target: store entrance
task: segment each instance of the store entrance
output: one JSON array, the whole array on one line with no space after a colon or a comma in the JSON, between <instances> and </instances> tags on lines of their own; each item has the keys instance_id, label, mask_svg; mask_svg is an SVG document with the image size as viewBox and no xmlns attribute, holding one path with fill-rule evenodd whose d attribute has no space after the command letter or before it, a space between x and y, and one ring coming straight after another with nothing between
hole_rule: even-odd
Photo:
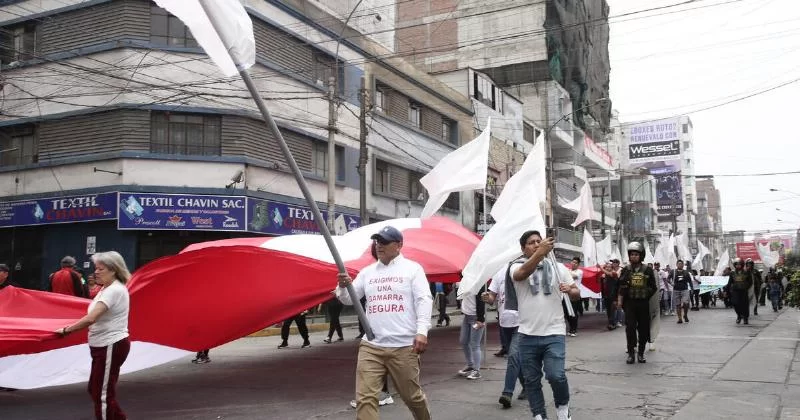
<instances>
[{"instance_id":1,"label":"store entrance","mask_svg":"<svg viewBox=\"0 0 800 420\"><path fill-rule=\"evenodd\" d=\"M256 236L251 233L235 232L201 231L144 231L139 233L138 242L137 263L136 268L141 267L149 262L162 257L176 254L189 245L196 243L242 237L247 237Z\"/></svg>"}]
</instances>

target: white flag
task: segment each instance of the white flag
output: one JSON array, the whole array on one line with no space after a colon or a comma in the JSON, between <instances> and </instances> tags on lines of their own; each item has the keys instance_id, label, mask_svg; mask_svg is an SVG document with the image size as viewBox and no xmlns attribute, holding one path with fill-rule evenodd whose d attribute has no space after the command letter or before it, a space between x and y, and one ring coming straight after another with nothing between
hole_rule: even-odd
<instances>
[{"instance_id":1,"label":"white flag","mask_svg":"<svg viewBox=\"0 0 800 420\"><path fill-rule=\"evenodd\" d=\"M768 243L763 245L756 240L756 247L762 263L767 269L774 267L779 261L779 251L770 251L770 247Z\"/></svg>"},{"instance_id":2,"label":"white flag","mask_svg":"<svg viewBox=\"0 0 800 420\"><path fill-rule=\"evenodd\" d=\"M719 276L723 275L724 270L728 267L729 263L729 255L727 250L725 250L721 255L715 271L714 274L715 276Z\"/></svg>"},{"instance_id":3,"label":"white flag","mask_svg":"<svg viewBox=\"0 0 800 420\"><path fill-rule=\"evenodd\" d=\"M692 258L691 256L691 252L688 246L688 234L683 233L678 235L674 238L678 251L679 258L685 262L690 262Z\"/></svg>"},{"instance_id":4,"label":"white flag","mask_svg":"<svg viewBox=\"0 0 800 420\"><path fill-rule=\"evenodd\" d=\"M482 189L486 186L488 174L488 160L491 136L491 117L482 133L475 139L447 155L426 175L420 181L428 192L429 198L421 214L422 219L429 218L439 210L452 192Z\"/></svg>"},{"instance_id":5,"label":"white flag","mask_svg":"<svg viewBox=\"0 0 800 420\"><path fill-rule=\"evenodd\" d=\"M610 260L612 257L612 247L611 238L608 234L604 239L596 243L597 252L596 256L598 263L603 263Z\"/></svg>"},{"instance_id":6,"label":"white flag","mask_svg":"<svg viewBox=\"0 0 800 420\"><path fill-rule=\"evenodd\" d=\"M584 258L584 267L591 267L595 266L599 263L598 258L598 248L597 244L589 230L585 228L583 234L582 245L581 247Z\"/></svg>"},{"instance_id":7,"label":"white flag","mask_svg":"<svg viewBox=\"0 0 800 420\"><path fill-rule=\"evenodd\" d=\"M519 238L526 230L536 230L545 235L545 225L541 210L540 203L546 192L537 181L544 176L546 167L544 142L540 137L518 173L507 181L491 213L496 222L479 243L462 272L462 277L458 291L458 298L476 293L501 267L522 254Z\"/></svg>"},{"instance_id":8,"label":"white flag","mask_svg":"<svg viewBox=\"0 0 800 420\"><path fill-rule=\"evenodd\" d=\"M710 252L708 248L704 246L704 245L698 238L698 254L695 258L692 264L692 268L703 270L703 260L706 255L710 255Z\"/></svg>"},{"instance_id":9,"label":"white flag","mask_svg":"<svg viewBox=\"0 0 800 420\"><path fill-rule=\"evenodd\" d=\"M245 69L251 67L255 62L255 44L252 23L240 0L155 0L157 4L179 19L190 29L193 36L208 55L227 77L235 75L239 69Z\"/></svg>"},{"instance_id":10,"label":"white flag","mask_svg":"<svg viewBox=\"0 0 800 420\"><path fill-rule=\"evenodd\" d=\"M575 220L572 224L573 227L577 226L584 221L592 219L594 215L594 212L591 188L587 180L581 188L580 194L578 198L572 202L564 206L568 208L573 208L577 207L579 209Z\"/></svg>"},{"instance_id":11,"label":"white flag","mask_svg":"<svg viewBox=\"0 0 800 420\"><path fill-rule=\"evenodd\" d=\"M643 243L644 249L645 247L645 252L646 254L643 262L646 264L656 263L656 259L654 253L652 252L650 247L646 238L644 238Z\"/></svg>"}]
</instances>

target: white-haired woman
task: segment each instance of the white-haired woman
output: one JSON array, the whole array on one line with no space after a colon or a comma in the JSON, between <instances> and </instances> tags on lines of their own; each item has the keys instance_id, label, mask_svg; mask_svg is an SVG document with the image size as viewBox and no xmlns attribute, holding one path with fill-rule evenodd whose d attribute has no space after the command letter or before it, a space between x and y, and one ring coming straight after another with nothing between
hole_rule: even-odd
<instances>
[{"instance_id":1,"label":"white-haired woman","mask_svg":"<svg viewBox=\"0 0 800 420\"><path fill-rule=\"evenodd\" d=\"M130 348L128 336L129 296L126 284L131 276L122 256L117 251L94 253L92 260L95 266L95 281L102 287L88 307L88 314L74 324L66 326L56 331L61 336L89 327L88 342L92 359L92 364L88 390L93 400L96 418L110 420L127 418L116 401L116 386L121 366L127 358Z\"/></svg>"}]
</instances>

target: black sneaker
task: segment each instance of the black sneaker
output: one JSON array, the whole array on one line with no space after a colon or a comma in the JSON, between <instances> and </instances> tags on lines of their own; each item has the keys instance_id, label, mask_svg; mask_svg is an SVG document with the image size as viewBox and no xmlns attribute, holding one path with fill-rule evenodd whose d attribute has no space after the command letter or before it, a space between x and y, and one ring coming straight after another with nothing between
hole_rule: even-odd
<instances>
[{"instance_id":1,"label":"black sneaker","mask_svg":"<svg viewBox=\"0 0 800 420\"><path fill-rule=\"evenodd\" d=\"M736 324L740 324L742 320L742 318L741 317L737 317Z\"/></svg>"},{"instance_id":2,"label":"black sneaker","mask_svg":"<svg viewBox=\"0 0 800 420\"><path fill-rule=\"evenodd\" d=\"M517 398L519 400L528 400L528 398L527 391L523 388Z\"/></svg>"},{"instance_id":3,"label":"black sneaker","mask_svg":"<svg viewBox=\"0 0 800 420\"><path fill-rule=\"evenodd\" d=\"M512 404L511 401L511 396L510 396L506 394L502 394L498 401L503 407L505 409L506 409L510 408Z\"/></svg>"},{"instance_id":4,"label":"black sneaker","mask_svg":"<svg viewBox=\"0 0 800 420\"><path fill-rule=\"evenodd\" d=\"M282 342L278 347L279 349L288 347L288 342L284 342L286 341Z\"/></svg>"},{"instance_id":5,"label":"black sneaker","mask_svg":"<svg viewBox=\"0 0 800 420\"><path fill-rule=\"evenodd\" d=\"M638 356L638 362L641 363L646 363L646 359L643 353L639 353Z\"/></svg>"},{"instance_id":6,"label":"black sneaker","mask_svg":"<svg viewBox=\"0 0 800 420\"><path fill-rule=\"evenodd\" d=\"M301 348L306 348L311 346L311 345L310 341L306 341L302 344Z\"/></svg>"},{"instance_id":7,"label":"black sneaker","mask_svg":"<svg viewBox=\"0 0 800 420\"><path fill-rule=\"evenodd\" d=\"M749 323L749 319L747 318L745 318L743 322L745 324L743 325L748 325Z\"/></svg>"},{"instance_id":8,"label":"black sneaker","mask_svg":"<svg viewBox=\"0 0 800 420\"><path fill-rule=\"evenodd\" d=\"M684 316L684 320L686 323L690 323L689 322L688 316Z\"/></svg>"},{"instance_id":9,"label":"black sneaker","mask_svg":"<svg viewBox=\"0 0 800 420\"><path fill-rule=\"evenodd\" d=\"M629 353L626 362L628 364L633 364L635 363L635 359L633 353Z\"/></svg>"}]
</instances>

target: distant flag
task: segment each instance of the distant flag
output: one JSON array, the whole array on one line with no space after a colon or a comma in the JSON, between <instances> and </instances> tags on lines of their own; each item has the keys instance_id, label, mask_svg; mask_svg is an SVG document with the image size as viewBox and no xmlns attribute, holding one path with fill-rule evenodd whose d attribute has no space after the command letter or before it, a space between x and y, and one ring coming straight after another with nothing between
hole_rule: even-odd
<instances>
[{"instance_id":1,"label":"distant flag","mask_svg":"<svg viewBox=\"0 0 800 420\"><path fill-rule=\"evenodd\" d=\"M699 239L697 240L698 246L698 253L693 262L692 267L696 269L703 269L703 260L705 256L710 255L710 252L708 248L704 246L704 245Z\"/></svg>"},{"instance_id":2,"label":"distant flag","mask_svg":"<svg viewBox=\"0 0 800 420\"><path fill-rule=\"evenodd\" d=\"M421 215L423 219L433 216L441 207L452 192L482 189L486 186L488 174L488 162L491 134L491 118L489 118L486 127L478 137L445 156L428 174L421 178L420 182L428 192L429 196Z\"/></svg>"},{"instance_id":3,"label":"distant flag","mask_svg":"<svg viewBox=\"0 0 800 420\"><path fill-rule=\"evenodd\" d=\"M252 23L240 0L155 0L156 4L181 20L191 31L193 36L208 55L226 76L233 76L239 71L253 66L255 62L255 44Z\"/></svg>"}]
</instances>

